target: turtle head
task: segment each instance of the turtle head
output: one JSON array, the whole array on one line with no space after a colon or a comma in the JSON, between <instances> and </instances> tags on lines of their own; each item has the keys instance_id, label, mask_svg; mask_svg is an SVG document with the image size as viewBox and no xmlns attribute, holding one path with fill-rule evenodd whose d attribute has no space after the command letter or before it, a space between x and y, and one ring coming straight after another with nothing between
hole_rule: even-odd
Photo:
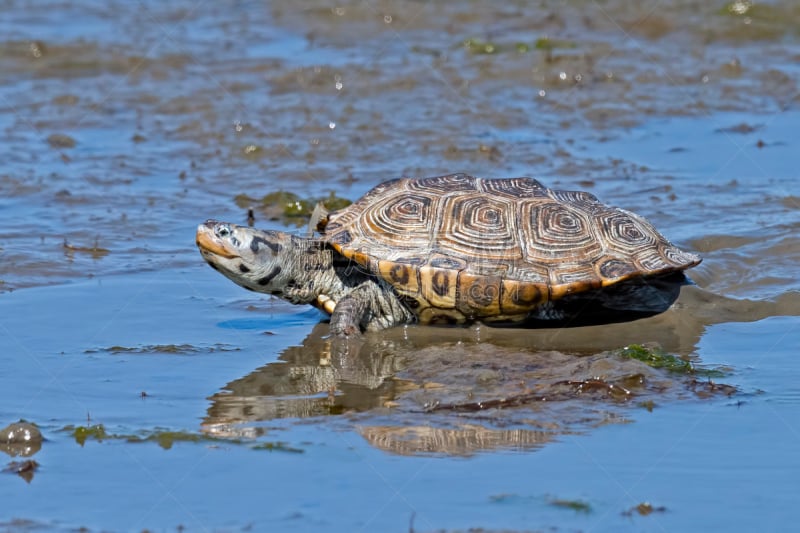
<instances>
[{"instance_id":1,"label":"turtle head","mask_svg":"<svg viewBox=\"0 0 800 533\"><path fill-rule=\"evenodd\" d=\"M281 273L286 263L284 251L290 243L291 235L282 232L261 230L213 220L209 220L197 227L196 242L201 254L210 266L241 286L254 291L275 294L281 294Z\"/></svg>"}]
</instances>

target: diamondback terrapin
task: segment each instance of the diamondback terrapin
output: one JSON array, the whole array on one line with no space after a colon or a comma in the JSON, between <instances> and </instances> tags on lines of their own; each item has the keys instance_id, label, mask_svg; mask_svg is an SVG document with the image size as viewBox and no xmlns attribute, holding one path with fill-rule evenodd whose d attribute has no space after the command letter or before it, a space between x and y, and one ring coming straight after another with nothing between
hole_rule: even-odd
<instances>
[{"instance_id":1,"label":"diamondback terrapin","mask_svg":"<svg viewBox=\"0 0 800 533\"><path fill-rule=\"evenodd\" d=\"M349 207L323 216L318 224L319 238L303 238L279 231L266 231L210 220L197 227L197 243L205 260L215 269L246 289L275 295L296 304L310 304L331 315L331 333L347 336L365 330L377 330L405 323L456 323L525 324L544 320L569 321L591 308L612 322L616 316L634 318L662 312L675 300L684 270L700 263L700 257L676 248L641 216L600 203L591 193L549 189L532 178L483 179L461 174L426 178L403 178L381 183Z\"/></svg>"}]
</instances>

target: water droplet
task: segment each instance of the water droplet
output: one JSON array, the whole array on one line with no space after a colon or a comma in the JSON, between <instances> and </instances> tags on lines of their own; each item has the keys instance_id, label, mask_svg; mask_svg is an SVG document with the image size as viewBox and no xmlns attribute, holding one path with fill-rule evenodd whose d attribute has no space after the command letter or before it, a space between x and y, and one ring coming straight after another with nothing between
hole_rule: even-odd
<instances>
[{"instance_id":1,"label":"water droplet","mask_svg":"<svg viewBox=\"0 0 800 533\"><path fill-rule=\"evenodd\" d=\"M332 121L330 122L329 123L329 127L331 130L335 129L336 125L336 123Z\"/></svg>"},{"instance_id":2,"label":"water droplet","mask_svg":"<svg viewBox=\"0 0 800 533\"><path fill-rule=\"evenodd\" d=\"M342 82L338 81L335 84L336 91L337 90L342 90L343 86Z\"/></svg>"},{"instance_id":3,"label":"water droplet","mask_svg":"<svg viewBox=\"0 0 800 533\"><path fill-rule=\"evenodd\" d=\"M709 77L708 75L704 75L702 78L702 83L708 83L709 79Z\"/></svg>"},{"instance_id":4,"label":"water droplet","mask_svg":"<svg viewBox=\"0 0 800 533\"><path fill-rule=\"evenodd\" d=\"M387 24L391 24L393 19L391 15L385 15L384 18L384 22Z\"/></svg>"},{"instance_id":5,"label":"water droplet","mask_svg":"<svg viewBox=\"0 0 800 533\"><path fill-rule=\"evenodd\" d=\"M565 80L567 79L567 75L565 71L564 73L563 71L559 73L559 77L561 80Z\"/></svg>"},{"instance_id":6,"label":"water droplet","mask_svg":"<svg viewBox=\"0 0 800 533\"><path fill-rule=\"evenodd\" d=\"M239 133L239 132L243 131L243 126L241 122L242 121L237 120L235 121L234 122L234 126L235 132Z\"/></svg>"},{"instance_id":7,"label":"water droplet","mask_svg":"<svg viewBox=\"0 0 800 533\"><path fill-rule=\"evenodd\" d=\"M332 12L337 16L344 16L347 10L343 7L334 7L333 9L332 7Z\"/></svg>"},{"instance_id":8,"label":"water droplet","mask_svg":"<svg viewBox=\"0 0 800 533\"><path fill-rule=\"evenodd\" d=\"M542 90L539 90L538 94L540 97L544 97L546 96L546 92L543 88Z\"/></svg>"}]
</instances>

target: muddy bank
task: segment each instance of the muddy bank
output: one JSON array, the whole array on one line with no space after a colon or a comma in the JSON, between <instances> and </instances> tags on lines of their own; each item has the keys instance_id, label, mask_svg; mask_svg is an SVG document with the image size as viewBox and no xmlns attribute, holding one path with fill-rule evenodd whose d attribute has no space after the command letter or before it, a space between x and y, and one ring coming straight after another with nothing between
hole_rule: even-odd
<instances>
[{"instance_id":1,"label":"muddy bank","mask_svg":"<svg viewBox=\"0 0 800 533\"><path fill-rule=\"evenodd\" d=\"M632 8L623 2L587 5L578 3L436 5L407 2L329 7L310 2L299 4L204 6L147 2L132 6L86 2L28 9L20 5L9 8L0 49L0 66L13 82L1 88L0 125L5 133L0 190L8 222L0 234L0 278L4 289L191 264L191 226L209 216L245 221L245 214L233 201L237 195L261 196L284 188L306 197L334 192L353 200L377 182L402 175L430 175L462 170L485 176L535 175L552 185L591 190L606 201L630 207L650 217L672 237L708 253L699 280L719 291L753 296L765 290L743 291L727 282L755 264L766 271L766 256L778 259L779 272L748 279L748 285L763 283L770 293L795 288L784 271L798 255L791 230L799 222L789 175L770 172L770 161L791 139L768 114L791 110L797 104L797 8L789 3L679 4L668 9ZM700 164L691 176L675 172L674 155L696 161L706 158L705 140L671 134L668 124L648 129L662 137L658 158L640 158L634 145L619 152L612 144L631 135L647 120L697 117L707 138L719 137L723 160L708 171ZM63 15L83 21L69 31L58 30L54 17ZM738 153L754 166L743 174L730 167ZM778 212L781 222L766 222Z\"/></svg>"}]
</instances>

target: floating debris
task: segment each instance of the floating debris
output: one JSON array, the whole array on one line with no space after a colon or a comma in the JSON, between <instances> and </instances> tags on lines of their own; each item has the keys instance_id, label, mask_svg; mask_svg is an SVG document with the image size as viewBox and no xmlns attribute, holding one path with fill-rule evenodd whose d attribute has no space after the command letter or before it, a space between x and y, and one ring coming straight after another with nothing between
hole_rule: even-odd
<instances>
[{"instance_id":1,"label":"floating debris","mask_svg":"<svg viewBox=\"0 0 800 533\"><path fill-rule=\"evenodd\" d=\"M65 134L55 133L48 136L47 139L48 144L53 148L72 148L76 146L76 141L71 137Z\"/></svg>"},{"instance_id":2,"label":"floating debris","mask_svg":"<svg viewBox=\"0 0 800 533\"><path fill-rule=\"evenodd\" d=\"M99 246L99 237L97 237L93 245L89 247L70 244L66 238L63 240L63 247L66 254L83 253L87 253L91 255L93 259L99 259L109 254L110 250Z\"/></svg>"},{"instance_id":3,"label":"floating debris","mask_svg":"<svg viewBox=\"0 0 800 533\"><path fill-rule=\"evenodd\" d=\"M632 516L635 514L642 516L646 516L658 512L656 513L666 512L666 507L662 506L657 507L648 502L643 502L627 510L622 513L623 516Z\"/></svg>"},{"instance_id":4,"label":"floating debris","mask_svg":"<svg viewBox=\"0 0 800 533\"><path fill-rule=\"evenodd\" d=\"M114 354L128 353L139 354L168 354L187 355L201 353L230 352L239 351L239 347L232 346L220 343L205 347L188 344L168 344L148 345L132 347L120 346L113 346L105 348L90 349L84 350L84 353L91 354L102 352Z\"/></svg>"},{"instance_id":5,"label":"floating debris","mask_svg":"<svg viewBox=\"0 0 800 533\"><path fill-rule=\"evenodd\" d=\"M591 513L592 509L590 504L586 502L580 500L560 499L551 499L547 502L552 506L559 507L572 510L578 513L582 513L587 514Z\"/></svg>"},{"instance_id":6,"label":"floating debris","mask_svg":"<svg viewBox=\"0 0 800 533\"><path fill-rule=\"evenodd\" d=\"M43 442L43 437L40 431L36 425L20 420L21 421L9 425L0 430L0 443L7 444L20 444L36 442Z\"/></svg>"},{"instance_id":7,"label":"floating debris","mask_svg":"<svg viewBox=\"0 0 800 533\"><path fill-rule=\"evenodd\" d=\"M749 134L759 130L763 128L763 124L752 125L745 123L741 123L736 125L727 127L721 128L716 129L715 132L720 133L743 134Z\"/></svg>"},{"instance_id":8,"label":"floating debris","mask_svg":"<svg viewBox=\"0 0 800 533\"><path fill-rule=\"evenodd\" d=\"M738 392L738 388L734 386L721 383L716 383L709 378L708 380L704 380L702 381L694 379L689 383L689 389L696 393L700 398L707 398L719 394L727 396L731 396Z\"/></svg>"},{"instance_id":9,"label":"floating debris","mask_svg":"<svg viewBox=\"0 0 800 533\"><path fill-rule=\"evenodd\" d=\"M38 452L44 439L40 431L37 426L23 420L10 424L0 430L0 450L11 456L31 456Z\"/></svg>"}]
</instances>

